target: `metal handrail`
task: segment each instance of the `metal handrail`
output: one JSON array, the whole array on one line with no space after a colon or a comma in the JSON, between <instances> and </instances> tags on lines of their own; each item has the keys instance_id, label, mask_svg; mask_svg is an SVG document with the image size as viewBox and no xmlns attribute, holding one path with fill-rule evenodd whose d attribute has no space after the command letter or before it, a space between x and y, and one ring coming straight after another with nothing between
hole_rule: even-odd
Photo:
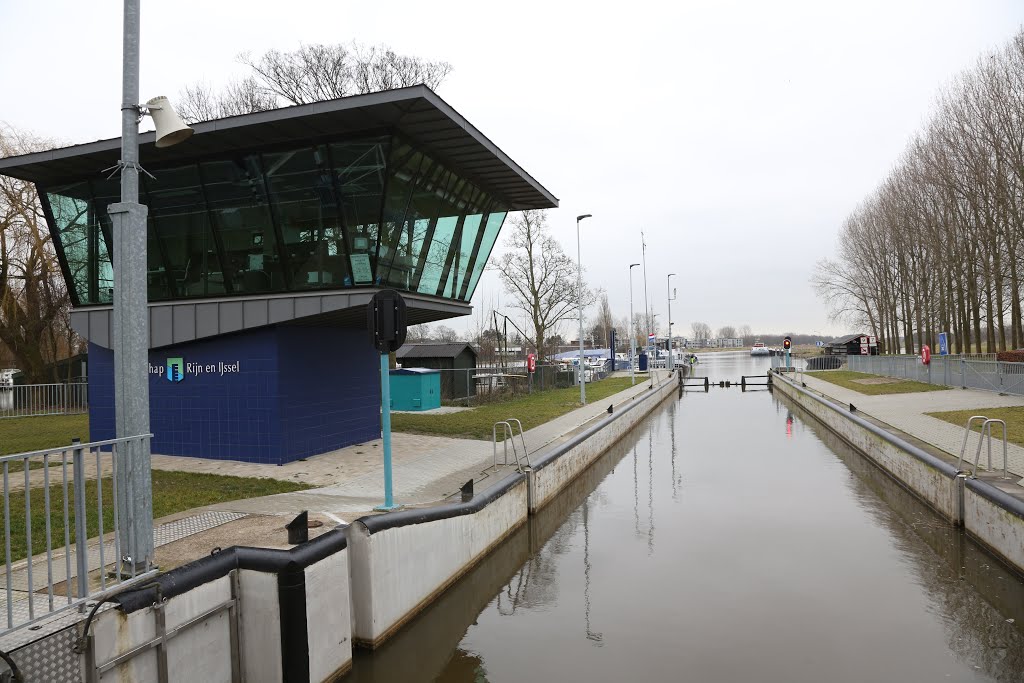
<instances>
[{"instance_id":1,"label":"metal handrail","mask_svg":"<svg viewBox=\"0 0 1024 683\"><path fill-rule=\"evenodd\" d=\"M525 444L525 439L523 435L521 421L511 418L507 420L494 423L492 430L493 460L493 469L497 471L497 429L499 425L504 426L503 435L503 465L508 465L509 463L507 455L508 451L508 444L511 442L516 465L518 471L522 472L523 469L519 454L514 440L515 433L512 427L511 422L519 423L521 438L524 450L524 456L527 461L527 465L530 466Z\"/></svg>"},{"instance_id":2,"label":"metal handrail","mask_svg":"<svg viewBox=\"0 0 1024 683\"><path fill-rule=\"evenodd\" d=\"M988 446L987 469L990 473L992 470L992 445L991 424L997 423L1002 425L1003 433L1003 479L1008 479L1007 456L1007 441L1006 422L1000 419L986 419L982 425L982 435L978 445L972 478L976 478L983 442L986 434L988 437Z\"/></svg>"},{"instance_id":3,"label":"metal handrail","mask_svg":"<svg viewBox=\"0 0 1024 683\"><path fill-rule=\"evenodd\" d=\"M971 432L971 426L975 420L981 420L983 421L989 419L985 416L981 415L975 415L970 417L966 424L964 436L957 464L957 472L963 472L962 468L962 464L969 436Z\"/></svg>"},{"instance_id":4,"label":"metal handrail","mask_svg":"<svg viewBox=\"0 0 1024 683\"><path fill-rule=\"evenodd\" d=\"M514 423L519 426L520 439L524 453L524 458L526 461L528 467L532 467L529 458L528 450L526 446L524 431L521 421L515 418L508 418L506 423ZM514 434L513 436L513 449L514 447ZM517 463L518 465L518 458Z\"/></svg>"},{"instance_id":5,"label":"metal handrail","mask_svg":"<svg viewBox=\"0 0 1024 683\"><path fill-rule=\"evenodd\" d=\"M135 555L132 542L124 549L120 542L122 524L152 524L152 520L119 520L118 501L123 496L131 497L131 491L120 491L117 485L119 469L124 467L125 449L149 440L153 435L147 434L87 443L75 442L68 446L4 456L0 460L0 473L3 483L3 544L0 548L0 569L6 576L6 624L0 619L0 634L31 625L56 613L81 606L108 590L108 584L120 585L137 575L134 561L130 563L130 578L122 574L123 550L129 558ZM32 497L43 500L44 533L38 537L31 533ZM14 595L15 573L24 571L27 582L25 597ZM12 528L15 533L23 533L24 559L14 557ZM89 549L88 518L95 519L97 548ZM15 508L11 499L13 493L24 496L24 511ZM105 509L112 509L113 527L108 527L104 520ZM86 479L95 479L95 495L87 494ZM33 462L41 462L41 476L33 474ZM100 586L90 586L89 576L95 572ZM22 472L12 472L12 462L21 461ZM19 473L24 482L15 488L12 477ZM111 575L106 571L111 559L117 570ZM63 597L54 589L61 583L65 586ZM105 465L110 468L111 475L104 474ZM51 495L51 487L58 496L56 500ZM87 474L87 466L96 470ZM38 574L45 573L45 580Z\"/></svg>"}]
</instances>

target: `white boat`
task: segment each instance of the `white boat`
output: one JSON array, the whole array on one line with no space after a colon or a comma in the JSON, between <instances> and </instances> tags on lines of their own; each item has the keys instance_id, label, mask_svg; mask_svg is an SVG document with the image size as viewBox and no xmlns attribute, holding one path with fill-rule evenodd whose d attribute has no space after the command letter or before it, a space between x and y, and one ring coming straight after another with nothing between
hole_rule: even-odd
<instances>
[{"instance_id":1,"label":"white boat","mask_svg":"<svg viewBox=\"0 0 1024 683\"><path fill-rule=\"evenodd\" d=\"M755 341L751 350L750 356L770 356L770 349L764 345L761 341Z\"/></svg>"}]
</instances>

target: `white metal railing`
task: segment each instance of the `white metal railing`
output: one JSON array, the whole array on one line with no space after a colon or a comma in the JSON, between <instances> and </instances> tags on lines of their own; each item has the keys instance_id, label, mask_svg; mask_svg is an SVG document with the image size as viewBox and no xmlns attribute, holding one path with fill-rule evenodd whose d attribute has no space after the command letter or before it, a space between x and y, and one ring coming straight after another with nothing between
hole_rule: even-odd
<instances>
[{"instance_id":1,"label":"white metal railing","mask_svg":"<svg viewBox=\"0 0 1024 683\"><path fill-rule=\"evenodd\" d=\"M88 411L88 385L85 381L68 383L17 385L0 385L0 418L37 416L61 414L80 414Z\"/></svg>"},{"instance_id":2,"label":"white metal railing","mask_svg":"<svg viewBox=\"0 0 1024 683\"><path fill-rule=\"evenodd\" d=\"M29 625L58 612L76 607L122 583L136 578L135 548L121 548L121 526L133 521L119 519L118 500L131 492L119 491L115 483L127 452L150 439L152 434L86 443L74 443L66 447L2 456L4 561L6 581L5 601L6 623L0 634ZM152 520L135 520L152 528Z\"/></svg>"}]
</instances>

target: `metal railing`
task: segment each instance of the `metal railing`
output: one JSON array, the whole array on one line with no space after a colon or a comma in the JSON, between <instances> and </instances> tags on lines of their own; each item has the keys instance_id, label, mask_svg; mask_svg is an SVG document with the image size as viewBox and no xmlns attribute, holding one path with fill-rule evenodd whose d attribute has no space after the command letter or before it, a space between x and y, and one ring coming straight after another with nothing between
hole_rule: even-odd
<instances>
[{"instance_id":1,"label":"metal railing","mask_svg":"<svg viewBox=\"0 0 1024 683\"><path fill-rule=\"evenodd\" d=\"M497 468L497 443L498 427L503 426L503 465L509 465L508 458L508 445L511 443L516 464L518 471L522 472L523 468L515 441L515 433L512 427L512 422L518 426L520 439L523 450L523 458L525 459L527 467L530 467L529 456L525 441L524 433L521 421L514 418L509 418L505 420L497 422L493 425L492 431L493 451L493 467L496 472Z\"/></svg>"},{"instance_id":2,"label":"metal railing","mask_svg":"<svg viewBox=\"0 0 1024 683\"><path fill-rule=\"evenodd\" d=\"M0 385L0 418L69 414L79 414L88 412L88 384L84 382L23 385Z\"/></svg>"},{"instance_id":3,"label":"metal railing","mask_svg":"<svg viewBox=\"0 0 1024 683\"><path fill-rule=\"evenodd\" d=\"M901 355L895 356L848 356L849 370L887 376L938 385L985 390L1011 394L1024 395L1024 363L1003 362L995 360L994 354L932 356L930 364L924 365L918 356Z\"/></svg>"},{"instance_id":4,"label":"metal railing","mask_svg":"<svg viewBox=\"0 0 1024 683\"><path fill-rule=\"evenodd\" d=\"M130 501L132 491L119 491L114 482L127 454L135 444L145 443L152 434L86 443L73 443L66 447L2 456L4 558L6 581L5 602L6 628L0 628L0 635L12 629L26 626L61 611L84 605L85 601L137 577L134 547L122 548L120 537L123 524L140 523L151 525L153 520L120 520L118 513L118 499L127 495Z\"/></svg>"},{"instance_id":5,"label":"metal railing","mask_svg":"<svg viewBox=\"0 0 1024 683\"><path fill-rule=\"evenodd\" d=\"M971 478L976 478L980 462L980 455L987 436L988 447L987 462L987 470L992 472L992 424L1000 424L1002 428L1003 458L1003 479L1008 479L1007 433L1005 420L997 419L991 419L983 415L973 415L966 421L964 436L957 464L957 472L964 472L962 465L972 425L975 421L982 420L981 432L977 447L974 468L970 473Z\"/></svg>"}]
</instances>

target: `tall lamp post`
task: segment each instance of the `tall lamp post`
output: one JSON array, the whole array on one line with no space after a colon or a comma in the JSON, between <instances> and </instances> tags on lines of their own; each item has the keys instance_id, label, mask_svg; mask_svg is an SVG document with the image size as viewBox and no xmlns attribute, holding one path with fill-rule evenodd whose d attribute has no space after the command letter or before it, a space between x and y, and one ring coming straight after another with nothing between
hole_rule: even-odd
<instances>
[{"instance_id":1,"label":"tall lamp post","mask_svg":"<svg viewBox=\"0 0 1024 683\"><path fill-rule=\"evenodd\" d=\"M633 306L633 290L632 269L642 264L634 263L629 265L630 297L630 349L631 353L630 358L630 364L631 384L635 385L635 358L636 354L635 347L635 330Z\"/></svg>"},{"instance_id":2,"label":"tall lamp post","mask_svg":"<svg viewBox=\"0 0 1024 683\"><path fill-rule=\"evenodd\" d=\"M672 333L671 310L671 301L673 300L671 288L671 277L676 275L674 272L667 275L668 301L668 352L667 367L670 371L674 369L673 340Z\"/></svg>"},{"instance_id":3,"label":"tall lamp post","mask_svg":"<svg viewBox=\"0 0 1024 683\"><path fill-rule=\"evenodd\" d=\"M149 435L149 394L147 275L147 207L139 203L139 161L138 128L142 115L151 114L157 127L156 147L167 147L188 138L193 131L181 122L165 98L155 98L147 103L148 110L139 105L140 17L140 0L124 0L122 97L121 112L122 131L121 157L115 168L120 171L121 201L107 206L112 223L114 280L112 325L114 354L115 403L115 429L117 438ZM121 490L118 499L119 533L122 557L118 561L129 566L128 571L148 570L153 560L152 492L150 446L148 439L129 442L120 453L115 486Z\"/></svg>"},{"instance_id":4,"label":"tall lamp post","mask_svg":"<svg viewBox=\"0 0 1024 683\"><path fill-rule=\"evenodd\" d=\"M649 302L647 286L646 261L646 245L643 231L641 229L642 245L642 255L644 282L645 314L645 325L646 331L645 333L647 342L646 347L647 351L650 351L649 335L651 331L650 327L654 327L649 309ZM648 369L649 375L653 376L653 370L649 360Z\"/></svg>"},{"instance_id":5,"label":"tall lamp post","mask_svg":"<svg viewBox=\"0 0 1024 683\"><path fill-rule=\"evenodd\" d=\"M578 290L577 294L578 298L579 318L579 345L580 349L579 370L580 394L581 405L586 405L585 382L583 330L583 309L582 286L582 272L580 242L580 221L593 216L590 214L577 215L576 222L577 229L578 263Z\"/></svg>"}]
</instances>

